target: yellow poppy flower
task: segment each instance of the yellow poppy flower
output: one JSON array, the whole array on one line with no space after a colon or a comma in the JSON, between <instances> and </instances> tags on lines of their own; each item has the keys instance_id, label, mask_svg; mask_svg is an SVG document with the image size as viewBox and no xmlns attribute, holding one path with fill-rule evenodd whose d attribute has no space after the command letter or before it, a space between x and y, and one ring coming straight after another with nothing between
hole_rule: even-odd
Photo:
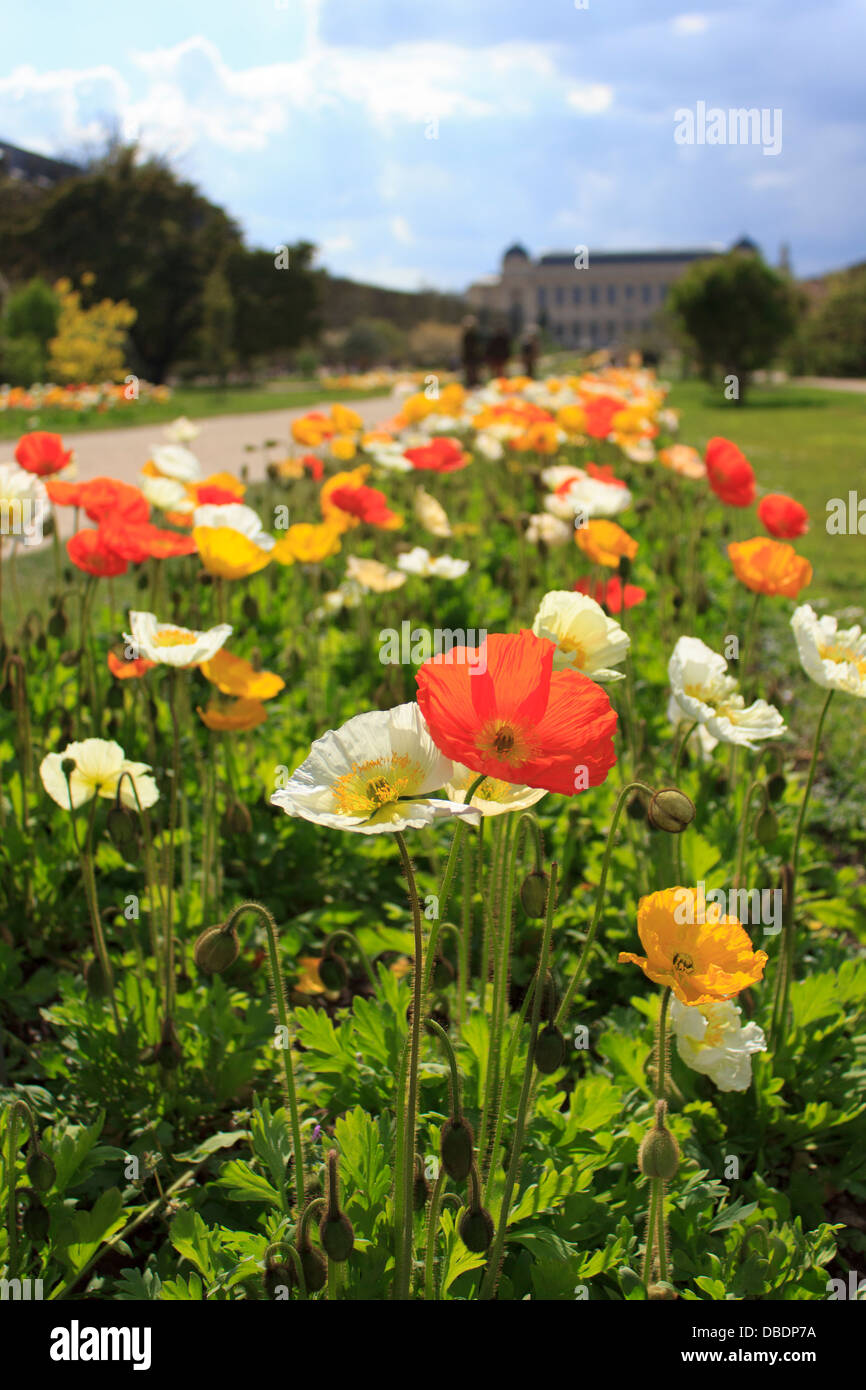
<instances>
[{"instance_id":1,"label":"yellow poppy flower","mask_svg":"<svg viewBox=\"0 0 866 1390\"><path fill-rule=\"evenodd\" d=\"M214 576L231 580L246 577L263 569L270 561L273 551L262 548L240 532L228 527L194 527L193 535L202 563L207 571Z\"/></svg>"},{"instance_id":2,"label":"yellow poppy flower","mask_svg":"<svg viewBox=\"0 0 866 1390\"><path fill-rule=\"evenodd\" d=\"M331 420L334 428L339 435L345 435L355 431L361 431L363 427L363 421L357 412L344 405L337 403L332 406L331 413Z\"/></svg>"},{"instance_id":3,"label":"yellow poppy flower","mask_svg":"<svg viewBox=\"0 0 866 1390\"><path fill-rule=\"evenodd\" d=\"M252 701L263 701L273 698L284 688L285 683L276 673L256 670L250 662L229 652L222 648L210 661L203 663L200 668L204 676L224 694Z\"/></svg>"},{"instance_id":4,"label":"yellow poppy flower","mask_svg":"<svg viewBox=\"0 0 866 1390\"><path fill-rule=\"evenodd\" d=\"M341 548L340 529L329 521L321 523L298 523L290 527L284 536L276 544L272 552L273 557L281 564L289 565L297 561L303 563L317 563L339 552Z\"/></svg>"},{"instance_id":5,"label":"yellow poppy flower","mask_svg":"<svg viewBox=\"0 0 866 1390\"><path fill-rule=\"evenodd\" d=\"M340 461L350 461L356 456L357 448L354 438L350 435L344 434L338 434L331 441L330 445L332 456Z\"/></svg>"},{"instance_id":6,"label":"yellow poppy flower","mask_svg":"<svg viewBox=\"0 0 866 1390\"><path fill-rule=\"evenodd\" d=\"M707 902L704 894L691 888L675 887L650 894L640 900L637 919L638 933L647 955L643 958L629 952L619 953L619 961L637 964L649 979L671 988L681 1002L688 1005L700 1005L728 999L762 978L764 967L768 958L766 952L754 950L750 939L737 918L723 915L718 902Z\"/></svg>"},{"instance_id":7,"label":"yellow poppy flower","mask_svg":"<svg viewBox=\"0 0 866 1390\"><path fill-rule=\"evenodd\" d=\"M622 556L632 560L638 551L638 542L616 523L605 519L593 519L575 531L575 540L577 545L592 562L616 569Z\"/></svg>"}]
</instances>

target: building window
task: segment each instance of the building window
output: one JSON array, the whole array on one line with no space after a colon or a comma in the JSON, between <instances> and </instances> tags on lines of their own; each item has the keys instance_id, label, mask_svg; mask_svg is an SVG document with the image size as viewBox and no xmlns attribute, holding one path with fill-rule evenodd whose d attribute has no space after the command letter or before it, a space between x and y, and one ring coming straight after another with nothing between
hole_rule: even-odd
<instances>
[{"instance_id":1,"label":"building window","mask_svg":"<svg viewBox=\"0 0 866 1390\"><path fill-rule=\"evenodd\" d=\"M659 297L660 301L664 301L667 295L668 289L669 287L666 285L661 285L659 288Z\"/></svg>"},{"instance_id":2,"label":"building window","mask_svg":"<svg viewBox=\"0 0 866 1390\"><path fill-rule=\"evenodd\" d=\"M581 303L582 291L580 287L574 287L572 290L572 303L577 304Z\"/></svg>"},{"instance_id":3,"label":"building window","mask_svg":"<svg viewBox=\"0 0 866 1390\"><path fill-rule=\"evenodd\" d=\"M554 293L556 306L563 306L565 299L565 293L563 288L556 288Z\"/></svg>"},{"instance_id":4,"label":"building window","mask_svg":"<svg viewBox=\"0 0 866 1390\"><path fill-rule=\"evenodd\" d=\"M608 285L607 290L607 302L612 305L616 303L616 287L613 285Z\"/></svg>"},{"instance_id":5,"label":"building window","mask_svg":"<svg viewBox=\"0 0 866 1390\"><path fill-rule=\"evenodd\" d=\"M589 323L589 335L591 344L595 345L598 340L598 324L595 320Z\"/></svg>"},{"instance_id":6,"label":"building window","mask_svg":"<svg viewBox=\"0 0 866 1390\"><path fill-rule=\"evenodd\" d=\"M649 284L642 287L642 302L648 305L651 301L652 288Z\"/></svg>"},{"instance_id":7,"label":"building window","mask_svg":"<svg viewBox=\"0 0 866 1390\"><path fill-rule=\"evenodd\" d=\"M616 336L616 323L613 321L608 321L607 326L607 341L613 341Z\"/></svg>"},{"instance_id":8,"label":"building window","mask_svg":"<svg viewBox=\"0 0 866 1390\"><path fill-rule=\"evenodd\" d=\"M634 296L634 287L630 284L625 286L625 291L624 291L626 300L631 300Z\"/></svg>"},{"instance_id":9,"label":"building window","mask_svg":"<svg viewBox=\"0 0 866 1390\"><path fill-rule=\"evenodd\" d=\"M574 321L572 325L572 336L575 343L579 343L581 338L581 325L579 321Z\"/></svg>"},{"instance_id":10,"label":"building window","mask_svg":"<svg viewBox=\"0 0 866 1390\"><path fill-rule=\"evenodd\" d=\"M597 286L593 286L590 290L590 301L592 305L596 305L599 300L599 290Z\"/></svg>"}]
</instances>

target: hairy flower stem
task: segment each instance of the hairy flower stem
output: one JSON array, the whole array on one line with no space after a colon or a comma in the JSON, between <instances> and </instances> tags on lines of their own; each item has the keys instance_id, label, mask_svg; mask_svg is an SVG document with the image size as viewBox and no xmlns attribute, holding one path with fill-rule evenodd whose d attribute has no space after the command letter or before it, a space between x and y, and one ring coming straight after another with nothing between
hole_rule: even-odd
<instances>
[{"instance_id":1,"label":"hairy flower stem","mask_svg":"<svg viewBox=\"0 0 866 1390\"><path fill-rule=\"evenodd\" d=\"M649 1181L650 1192L647 1223L646 1248L643 1269L643 1280L647 1288L652 1281L657 1262L661 1280L667 1279L667 1259L668 1237L664 1207L665 1195L665 1179L660 1177L651 1177ZM664 1100L667 1081L668 1039L667 1034L667 1022L671 988L667 986L662 992L656 1030L655 1050L656 1064L655 1096L657 1102Z\"/></svg>"},{"instance_id":2,"label":"hairy flower stem","mask_svg":"<svg viewBox=\"0 0 866 1390\"><path fill-rule=\"evenodd\" d=\"M115 995L115 985L114 976L107 949L99 911L98 896L93 866L92 843L96 801L94 796L91 803L84 845L79 848L80 868L90 915L95 949L101 967L117 1034L122 1033ZM69 774L65 773L69 802L72 807L72 796ZM73 831L78 848L78 839L75 827L75 814L73 810Z\"/></svg>"},{"instance_id":3,"label":"hairy flower stem","mask_svg":"<svg viewBox=\"0 0 866 1390\"><path fill-rule=\"evenodd\" d=\"M438 1173L431 1196L427 1225L425 1259L425 1276L424 1281L425 1301L435 1301L437 1297L435 1274L435 1258L443 1191L447 1176L445 1168L440 1164Z\"/></svg>"},{"instance_id":4,"label":"hairy flower stem","mask_svg":"<svg viewBox=\"0 0 866 1390\"><path fill-rule=\"evenodd\" d=\"M622 811L629 796L638 790L653 796L653 789L641 782L630 782L620 791L614 810L608 834L592 921L578 962L554 1020L554 1025L561 1028L566 1020L576 994L581 984L590 953L594 944L602 909L604 904L607 879L616 831Z\"/></svg>"},{"instance_id":5,"label":"hairy flower stem","mask_svg":"<svg viewBox=\"0 0 866 1390\"><path fill-rule=\"evenodd\" d=\"M18 1146L18 1129L19 1101L13 1101L7 1112L7 1145L6 1168L7 1203L7 1237L8 1243L7 1266L7 1278L12 1279L17 1276L18 1246L18 1217L17 1206L16 1173Z\"/></svg>"},{"instance_id":6,"label":"hairy flower stem","mask_svg":"<svg viewBox=\"0 0 866 1390\"><path fill-rule=\"evenodd\" d=\"M172 775L169 808L168 858L167 875L167 899L165 933L165 1001L166 1015L170 1020L173 1015L175 992L174 957L174 931L175 845L180 774L180 734L177 711L177 673L175 669L169 669L169 705L172 727Z\"/></svg>"},{"instance_id":7,"label":"hairy flower stem","mask_svg":"<svg viewBox=\"0 0 866 1390\"><path fill-rule=\"evenodd\" d=\"M283 1033L279 1050L282 1058L284 1086L290 1118L297 1204L298 1212L304 1209L306 1192L305 1173L300 1121L294 1072L294 1059L288 1009L279 957L277 927L272 914L259 902L247 901L240 904L229 913L224 924L224 931L228 934L245 912L255 913L265 925L267 938L269 967L276 1016Z\"/></svg>"},{"instance_id":8,"label":"hairy flower stem","mask_svg":"<svg viewBox=\"0 0 866 1390\"><path fill-rule=\"evenodd\" d=\"M746 843L752 799L756 791L761 793L763 804L763 810L767 809L769 804L765 782L757 779L750 784L747 792L741 820L733 886L737 890L743 882L746 859Z\"/></svg>"},{"instance_id":9,"label":"hairy flower stem","mask_svg":"<svg viewBox=\"0 0 866 1390\"><path fill-rule=\"evenodd\" d=\"M523 1146L535 1067L534 1056L540 1021L544 982L547 977L556 897L558 865L554 861L550 867L545 920L533 995L529 1042L523 1080L512 1139L509 1160L495 1234L491 1246L479 1294L481 1299L492 1299L495 1295L499 1279L512 1200L523 1155Z\"/></svg>"},{"instance_id":10,"label":"hairy flower stem","mask_svg":"<svg viewBox=\"0 0 866 1390\"><path fill-rule=\"evenodd\" d=\"M418 1097L418 1074L424 1001L425 973L423 922L414 871L403 833L397 831L395 836L400 852L402 867L407 883L414 933L413 991L407 1079L405 1085L404 1135L400 1169L396 1176L395 1201L396 1246L395 1271L395 1297L399 1302L411 1298L414 1220L412 1196L414 1183Z\"/></svg>"},{"instance_id":11,"label":"hairy flower stem","mask_svg":"<svg viewBox=\"0 0 866 1390\"><path fill-rule=\"evenodd\" d=\"M823 729L834 691L829 689L817 725L813 744L810 764L793 841L785 916L780 946L770 1040L771 1047L778 1053L782 1047L788 1011L791 980L793 975L796 904L796 886L800 846L808 804L814 780Z\"/></svg>"},{"instance_id":12,"label":"hairy flower stem","mask_svg":"<svg viewBox=\"0 0 866 1390\"><path fill-rule=\"evenodd\" d=\"M158 1000L162 970L159 934L157 929L158 907L164 913L165 907L155 871L152 839L149 820L146 812L142 806L135 781L131 773L123 772L119 778L117 790L117 800L119 804L124 779L128 780L134 796L140 819L145 870L149 904L148 921L149 940L156 971L156 991ZM142 1025L145 1021L143 1012Z\"/></svg>"}]
</instances>

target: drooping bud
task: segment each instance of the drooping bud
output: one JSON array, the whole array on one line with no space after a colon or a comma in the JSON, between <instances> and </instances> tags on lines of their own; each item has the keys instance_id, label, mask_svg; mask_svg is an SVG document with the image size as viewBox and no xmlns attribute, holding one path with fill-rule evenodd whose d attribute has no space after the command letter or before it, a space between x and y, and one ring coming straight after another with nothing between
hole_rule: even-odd
<instances>
[{"instance_id":1,"label":"drooping bud","mask_svg":"<svg viewBox=\"0 0 866 1390\"><path fill-rule=\"evenodd\" d=\"M338 954L329 949L323 955L319 961L318 970L319 977L326 990L332 993L339 993L345 987L348 977L348 970L345 962Z\"/></svg>"},{"instance_id":2,"label":"drooping bud","mask_svg":"<svg viewBox=\"0 0 866 1390\"><path fill-rule=\"evenodd\" d=\"M162 1026L160 1041L155 1048L155 1059L161 1067L168 1071L176 1069L182 1058L182 1051L173 1021L170 1017L166 1017Z\"/></svg>"},{"instance_id":3,"label":"drooping bud","mask_svg":"<svg viewBox=\"0 0 866 1390\"><path fill-rule=\"evenodd\" d=\"M354 1248L354 1233L352 1224L339 1205L339 1198L337 1152L332 1148L328 1154L328 1165L327 1208L319 1226L319 1233L322 1246L331 1260L337 1263L346 1262Z\"/></svg>"},{"instance_id":4,"label":"drooping bud","mask_svg":"<svg viewBox=\"0 0 866 1390\"><path fill-rule=\"evenodd\" d=\"M660 1178L668 1180L675 1176L679 1164L680 1152L676 1139L666 1127L665 1120L667 1105L665 1101L661 1100L656 1103L656 1116L654 1126L643 1139L638 1152L638 1165L642 1174L650 1178Z\"/></svg>"},{"instance_id":5,"label":"drooping bud","mask_svg":"<svg viewBox=\"0 0 866 1390\"><path fill-rule=\"evenodd\" d=\"M28 1177L33 1188L38 1191L48 1191L52 1186L56 1178L56 1168L51 1159L40 1149L34 1148L28 1155L25 1166Z\"/></svg>"},{"instance_id":6,"label":"drooping bud","mask_svg":"<svg viewBox=\"0 0 866 1390\"><path fill-rule=\"evenodd\" d=\"M540 1019L546 1023L552 1023L558 1007L558 994L554 978L552 974L548 969L543 986L540 1009Z\"/></svg>"},{"instance_id":7,"label":"drooping bud","mask_svg":"<svg viewBox=\"0 0 866 1390\"><path fill-rule=\"evenodd\" d=\"M109 835L114 845L122 852L133 851L137 846L137 831L136 820L131 811L118 800L108 811L106 822Z\"/></svg>"},{"instance_id":8,"label":"drooping bud","mask_svg":"<svg viewBox=\"0 0 866 1390\"><path fill-rule=\"evenodd\" d=\"M84 968L84 980L88 994L93 998L104 998L108 991L108 987L102 964L98 958L94 957L87 962Z\"/></svg>"},{"instance_id":9,"label":"drooping bud","mask_svg":"<svg viewBox=\"0 0 866 1390\"><path fill-rule=\"evenodd\" d=\"M31 1199L30 1203L24 1214L22 1221L23 1230L34 1243L42 1243L48 1235L50 1224L50 1214L47 1208L37 1199Z\"/></svg>"},{"instance_id":10,"label":"drooping bud","mask_svg":"<svg viewBox=\"0 0 866 1390\"><path fill-rule=\"evenodd\" d=\"M52 637L59 638L65 635L68 626L68 622L61 602L57 604L50 614L47 625L48 632Z\"/></svg>"},{"instance_id":11,"label":"drooping bud","mask_svg":"<svg viewBox=\"0 0 866 1390\"><path fill-rule=\"evenodd\" d=\"M546 913L549 877L542 869L533 869L526 877L520 889L520 899L526 915L532 919L543 920Z\"/></svg>"},{"instance_id":12,"label":"drooping bud","mask_svg":"<svg viewBox=\"0 0 866 1390\"><path fill-rule=\"evenodd\" d=\"M536 1040L533 1057L536 1068L541 1074L548 1075L553 1073L562 1066L565 1058L565 1040L560 1030L552 1024L548 1024L545 1028L540 1031Z\"/></svg>"},{"instance_id":13,"label":"drooping bud","mask_svg":"<svg viewBox=\"0 0 866 1390\"><path fill-rule=\"evenodd\" d=\"M468 1122L463 1118L457 1119L451 1118L443 1125L440 1135L440 1155L442 1164L447 1174L454 1180L460 1182L465 1181L471 1171L474 1155L474 1133Z\"/></svg>"},{"instance_id":14,"label":"drooping bud","mask_svg":"<svg viewBox=\"0 0 866 1390\"><path fill-rule=\"evenodd\" d=\"M259 617L259 607L255 598L248 593L244 598L242 605L242 611L245 618L252 624L257 624Z\"/></svg>"},{"instance_id":15,"label":"drooping bud","mask_svg":"<svg viewBox=\"0 0 866 1390\"><path fill-rule=\"evenodd\" d=\"M773 843L777 838L779 829L778 820L771 808L767 807L757 816L754 825L754 834L759 844L766 845Z\"/></svg>"},{"instance_id":16,"label":"drooping bud","mask_svg":"<svg viewBox=\"0 0 866 1390\"><path fill-rule=\"evenodd\" d=\"M413 1182L413 1208L416 1213L425 1209L430 1193L429 1185L420 1156L416 1154L415 1161L415 1170Z\"/></svg>"},{"instance_id":17,"label":"drooping bud","mask_svg":"<svg viewBox=\"0 0 866 1390\"><path fill-rule=\"evenodd\" d=\"M647 815L651 825L657 829L676 834L681 833L695 819L696 809L689 797L676 788L664 788L657 791L650 800Z\"/></svg>"},{"instance_id":18,"label":"drooping bud","mask_svg":"<svg viewBox=\"0 0 866 1390\"><path fill-rule=\"evenodd\" d=\"M484 1254L488 1250L493 1239L494 1233L494 1224L490 1213L481 1206L465 1210L458 1224L458 1233L465 1246L474 1253Z\"/></svg>"},{"instance_id":19,"label":"drooping bud","mask_svg":"<svg viewBox=\"0 0 866 1390\"><path fill-rule=\"evenodd\" d=\"M327 1281L327 1262L319 1251L309 1244L305 1249L298 1249L307 1292L318 1292L324 1287Z\"/></svg>"},{"instance_id":20,"label":"drooping bud","mask_svg":"<svg viewBox=\"0 0 866 1390\"><path fill-rule=\"evenodd\" d=\"M294 1265L280 1261L266 1263L263 1279L263 1287L267 1298L274 1299L281 1290L291 1288L293 1281L297 1282Z\"/></svg>"},{"instance_id":21,"label":"drooping bud","mask_svg":"<svg viewBox=\"0 0 866 1390\"><path fill-rule=\"evenodd\" d=\"M780 800L784 794L786 786L786 777L780 772L776 772L767 780L767 792L770 799L774 801Z\"/></svg>"},{"instance_id":22,"label":"drooping bud","mask_svg":"<svg viewBox=\"0 0 866 1390\"><path fill-rule=\"evenodd\" d=\"M198 967L207 974L221 973L230 967L237 960L239 953L239 942L234 925L227 929L223 924L206 928L197 938L194 948L194 958Z\"/></svg>"}]
</instances>

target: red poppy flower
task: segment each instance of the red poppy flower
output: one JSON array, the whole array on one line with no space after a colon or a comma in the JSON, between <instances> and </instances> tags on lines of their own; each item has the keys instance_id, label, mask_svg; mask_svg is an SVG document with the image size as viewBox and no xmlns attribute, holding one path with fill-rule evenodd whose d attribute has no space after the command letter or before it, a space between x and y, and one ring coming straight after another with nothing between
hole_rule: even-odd
<instances>
[{"instance_id":1,"label":"red poppy flower","mask_svg":"<svg viewBox=\"0 0 866 1390\"><path fill-rule=\"evenodd\" d=\"M149 558L162 559L195 553L197 549L196 543L192 536L188 536L166 529L162 529L148 522L128 524L123 520L110 519L100 524L99 528L106 546L126 561L137 564Z\"/></svg>"},{"instance_id":2,"label":"red poppy flower","mask_svg":"<svg viewBox=\"0 0 866 1390\"><path fill-rule=\"evenodd\" d=\"M401 518L389 509L385 495L377 489L361 485L356 487L344 486L335 489L329 493L329 502L341 510L363 522L385 529L394 529L401 524Z\"/></svg>"},{"instance_id":3,"label":"red poppy flower","mask_svg":"<svg viewBox=\"0 0 866 1390\"><path fill-rule=\"evenodd\" d=\"M216 505L224 505L237 503L239 499L237 492L215 485L202 485L195 488L195 499L198 506L209 504Z\"/></svg>"},{"instance_id":4,"label":"red poppy flower","mask_svg":"<svg viewBox=\"0 0 866 1390\"><path fill-rule=\"evenodd\" d=\"M591 396L583 402L583 407L586 433L595 438L604 439L611 433L613 416L623 409L623 401L606 395Z\"/></svg>"},{"instance_id":5,"label":"red poppy flower","mask_svg":"<svg viewBox=\"0 0 866 1390\"><path fill-rule=\"evenodd\" d=\"M598 465L589 461L586 465L586 470L590 477L616 487L622 488L626 488L627 485L625 481L620 479L614 475L611 465L607 464L603 465Z\"/></svg>"},{"instance_id":6,"label":"red poppy flower","mask_svg":"<svg viewBox=\"0 0 866 1390\"><path fill-rule=\"evenodd\" d=\"M24 434L19 441L15 450L15 458L19 465L27 471L44 477L60 471L68 465L72 458L72 450L64 450L61 435L40 431Z\"/></svg>"},{"instance_id":7,"label":"red poppy flower","mask_svg":"<svg viewBox=\"0 0 866 1390\"><path fill-rule=\"evenodd\" d=\"M574 591L590 596L610 614L620 613L623 607L627 610L643 602L646 598L646 591L641 587L629 584L623 586L619 576L614 576L606 581L598 581L593 585L588 577L584 577L575 582L573 586Z\"/></svg>"},{"instance_id":8,"label":"red poppy flower","mask_svg":"<svg viewBox=\"0 0 866 1390\"><path fill-rule=\"evenodd\" d=\"M100 530L85 529L74 534L67 543L67 552L71 561L80 569L90 574L100 577L115 577L126 572L128 562L108 546Z\"/></svg>"},{"instance_id":9,"label":"red poppy flower","mask_svg":"<svg viewBox=\"0 0 866 1390\"><path fill-rule=\"evenodd\" d=\"M80 483L70 483L50 478L44 483L49 499L56 505L82 506L82 490L86 484Z\"/></svg>"},{"instance_id":10,"label":"red poppy flower","mask_svg":"<svg viewBox=\"0 0 866 1390\"><path fill-rule=\"evenodd\" d=\"M794 539L806 533L809 528L809 516L807 510L802 505L786 495L780 494L767 494L758 504L757 511L760 521L771 536L785 540Z\"/></svg>"},{"instance_id":11,"label":"red poppy flower","mask_svg":"<svg viewBox=\"0 0 866 1390\"><path fill-rule=\"evenodd\" d=\"M417 672L418 702L436 745L448 756L481 774L514 783L523 783L568 795L603 782L617 759L612 741L618 718L602 688L587 677L571 669L553 672L554 644L524 629L518 634L491 634L481 649L455 648L426 662Z\"/></svg>"},{"instance_id":12,"label":"red poppy flower","mask_svg":"<svg viewBox=\"0 0 866 1390\"><path fill-rule=\"evenodd\" d=\"M313 481L319 482L323 475L324 470L322 460L315 454L311 453L303 456L300 461L303 467L308 470Z\"/></svg>"},{"instance_id":13,"label":"red poppy flower","mask_svg":"<svg viewBox=\"0 0 866 1390\"><path fill-rule=\"evenodd\" d=\"M110 649L107 654L107 662L109 669L114 677L120 680L140 677L157 664L144 658L140 658L130 661L121 660Z\"/></svg>"},{"instance_id":14,"label":"red poppy flower","mask_svg":"<svg viewBox=\"0 0 866 1390\"><path fill-rule=\"evenodd\" d=\"M727 505L742 507L750 506L755 501L756 489L755 476L751 465L736 445L723 437L713 437L707 444L705 459L709 484L715 494Z\"/></svg>"},{"instance_id":15,"label":"red poppy flower","mask_svg":"<svg viewBox=\"0 0 866 1390\"><path fill-rule=\"evenodd\" d=\"M149 517L149 504L140 489L117 480L100 477L84 483L81 488L79 505L83 506L88 517L96 523L110 517L124 520L129 523L146 522Z\"/></svg>"},{"instance_id":16,"label":"red poppy flower","mask_svg":"<svg viewBox=\"0 0 866 1390\"><path fill-rule=\"evenodd\" d=\"M409 459L415 469L442 472L450 472L466 467L470 460L468 455L462 449L458 441L452 437L440 436L435 438L427 445L410 448L404 451L405 457Z\"/></svg>"}]
</instances>

